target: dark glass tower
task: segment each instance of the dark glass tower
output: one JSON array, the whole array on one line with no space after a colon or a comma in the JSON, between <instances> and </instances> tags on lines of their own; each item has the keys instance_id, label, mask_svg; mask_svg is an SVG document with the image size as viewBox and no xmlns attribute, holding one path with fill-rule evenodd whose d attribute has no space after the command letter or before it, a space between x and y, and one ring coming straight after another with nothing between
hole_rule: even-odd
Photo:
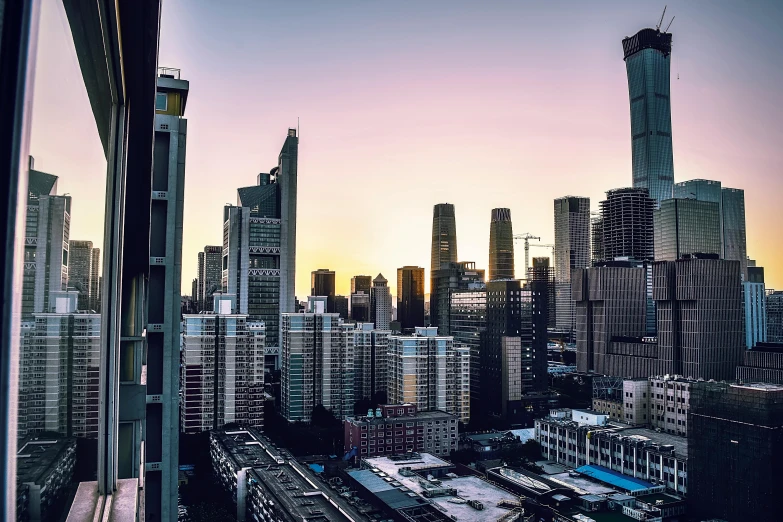
<instances>
[{"instance_id":1,"label":"dark glass tower","mask_svg":"<svg viewBox=\"0 0 783 522\"><path fill-rule=\"evenodd\" d=\"M318 269L318 270L311 272L311 296L318 296L327 297L327 313L335 313L335 272L328 269Z\"/></svg>"},{"instance_id":2,"label":"dark glass tower","mask_svg":"<svg viewBox=\"0 0 783 522\"><path fill-rule=\"evenodd\" d=\"M397 315L403 331L411 331L418 326L425 326L424 309L424 267L406 266L397 270Z\"/></svg>"},{"instance_id":3,"label":"dark glass tower","mask_svg":"<svg viewBox=\"0 0 783 522\"><path fill-rule=\"evenodd\" d=\"M506 208L497 208L492 210L490 230L489 259L489 269L488 280L514 279L514 252L512 224L510 214L510 209Z\"/></svg>"},{"instance_id":4,"label":"dark glass tower","mask_svg":"<svg viewBox=\"0 0 783 522\"><path fill-rule=\"evenodd\" d=\"M443 203L434 205L433 212L431 256L431 272L439 270L443 264L457 262L458 257L457 252L457 243L455 213L454 204Z\"/></svg>"},{"instance_id":5,"label":"dark glass tower","mask_svg":"<svg viewBox=\"0 0 783 522\"><path fill-rule=\"evenodd\" d=\"M670 93L670 73L672 34L649 28L640 31L633 36L625 38L622 42L627 73L631 119L633 187L648 189L650 197L655 200L657 206L664 200L672 197L673 183L673 162Z\"/></svg>"},{"instance_id":6,"label":"dark glass tower","mask_svg":"<svg viewBox=\"0 0 783 522\"><path fill-rule=\"evenodd\" d=\"M372 276L356 275L351 280L350 311L350 318L358 322L365 322L370 321L370 294L372 283Z\"/></svg>"}]
</instances>

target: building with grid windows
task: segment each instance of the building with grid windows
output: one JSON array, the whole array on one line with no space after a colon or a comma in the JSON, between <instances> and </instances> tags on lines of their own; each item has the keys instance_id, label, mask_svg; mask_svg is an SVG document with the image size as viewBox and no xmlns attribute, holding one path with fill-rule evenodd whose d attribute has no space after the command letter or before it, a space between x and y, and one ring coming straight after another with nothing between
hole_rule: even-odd
<instances>
[{"instance_id":1,"label":"building with grid windows","mask_svg":"<svg viewBox=\"0 0 783 522\"><path fill-rule=\"evenodd\" d=\"M387 330L375 330L373 323L356 323L352 332L355 358L354 367L354 388L356 401L363 400L375 401L377 397L381 392L385 398L387 381L387 356L389 337L391 332Z\"/></svg>"},{"instance_id":2,"label":"building with grid windows","mask_svg":"<svg viewBox=\"0 0 783 522\"><path fill-rule=\"evenodd\" d=\"M392 299L387 279L383 275L379 273L373 281L372 287L370 293L370 321L375 325L378 330L388 330L392 317Z\"/></svg>"},{"instance_id":3,"label":"building with grid windows","mask_svg":"<svg viewBox=\"0 0 783 522\"><path fill-rule=\"evenodd\" d=\"M94 272L92 267L93 259L93 243L89 241L69 240L69 247L68 288L79 292L78 305L78 309L88 311L92 310L92 302L90 293L92 286L92 280Z\"/></svg>"},{"instance_id":4,"label":"building with grid windows","mask_svg":"<svg viewBox=\"0 0 783 522\"><path fill-rule=\"evenodd\" d=\"M207 245L198 255L197 279L198 283L197 294L193 294L193 299L197 304L198 310L208 311L212 311L213 307L213 296L216 292L220 292L222 288L222 246L211 246Z\"/></svg>"},{"instance_id":5,"label":"building with grid windows","mask_svg":"<svg viewBox=\"0 0 783 522\"><path fill-rule=\"evenodd\" d=\"M418 327L412 336L393 335L389 337L387 365L387 392L389 404L415 404L420 411L440 410L455 415L464 423L470 422L470 353L468 347L456 346L452 337L438 336L436 327Z\"/></svg>"},{"instance_id":6,"label":"building with grid windows","mask_svg":"<svg viewBox=\"0 0 783 522\"><path fill-rule=\"evenodd\" d=\"M491 214L489 251L489 259L488 280L514 279L514 247L512 223L509 208L494 208Z\"/></svg>"},{"instance_id":7,"label":"building with grid windows","mask_svg":"<svg viewBox=\"0 0 783 522\"><path fill-rule=\"evenodd\" d=\"M480 399L481 363L480 359L481 353L481 336L486 328L487 296L486 283L473 289L456 290L452 292L450 303L450 332L455 344L468 347L470 355L470 391L471 397L470 402L472 411L477 411L480 407Z\"/></svg>"},{"instance_id":8,"label":"building with grid windows","mask_svg":"<svg viewBox=\"0 0 783 522\"><path fill-rule=\"evenodd\" d=\"M595 226L600 226L600 231L593 230L604 241L600 249L603 254L602 258L593 261L610 261L620 258L626 258L638 261L645 261L652 260L654 256L654 238L653 211L656 206L656 201L649 196L646 188L622 188L606 191L606 199L600 202L600 220L595 221Z\"/></svg>"},{"instance_id":9,"label":"building with grid windows","mask_svg":"<svg viewBox=\"0 0 783 522\"><path fill-rule=\"evenodd\" d=\"M633 188L645 188L658 207L663 201L672 197L674 175L673 168L672 136L670 90L670 73L672 42L672 34L648 28L641 30L633 36L624 38L622 42L627 74L630 106L631 126Z\"/></svg>"},{"instance_id":10,"label":"building with grid windows","mask_svg":"<svg viewBox=\"0 0 783 522\"><path fill-rule=\"evenodd\" d=\"M354 324L344 324L338 314L320 313L286 313L281 315L282 364L281 369L281 413L290 422L310 422L313 409L320 404L337 418L341 419L352 414L355 397L354 387L355 379Z\"/></svg>"},{"instance_id":11,"label":"building with grid windows","mask_svg":"<svg viewBox=\"0 0 783 522\"><path fill-rule=\"evenodd\" d=\"M222 428L225 424L234 423L244 426L263 428L265 327L263 323L250 321L246 314L231 314L230 297L217 294L215 298L214 312L182 316L184 326L180 365L181 377L180 411L181 429L182 433L198 433Z\"/></svg>"},{"instance_id":12,"label":"building with grid windows","mask_svg":"<svg viewBox=\"0 0 783 522\"><path fill-rule=\"evenodd\" d=\"M654 256L656 261L673 260L680 259L683 255L696 253L721 255L720 207L717 203L692 199L684 199L674 198L662 202L653 214L654 230Z\"/></svg>"},{"instance_id":13,"label":"building with grid windows","mask_svg":"<svg viewBox=\"0 0 783 522\"><path fill-rule=\"evenodd\" d=\"M366 322L370 321L370 296L372 284L372 276L357 275L351 278L350 311L350 316L352 320L359 322Z\"/></svg>"},{"instance_id":14,"label":"building with grid windows","mask_svg":"<svg viewBox=\"0 0 783 522\"><path fill-rule=\"evenodd\" d=\"M550 319L555 319L557 329L573 331L574 327L574 305L570 290L571 271L575 268L585 268L590 266L590 199L585 197L565 196L554 200L555 245L554 258L554 276L556 287L556 305L551 310Z\"/></svg>"},{"instance_id":15,"label":"building with grid windows","mask_svg":"<svg viewBox=\"0 0 783 522\"><path fill-rule=\"evenodd\" d=\"M450 335L450 316L451 310L450 305L451 297L455 291L480 287L484 285L484 270L475 268L475 262L450 262L442 264L440 269L433 271L431 275L430 312L430 325L438 327L439 335Z\"/></svg>"}]
</instances>

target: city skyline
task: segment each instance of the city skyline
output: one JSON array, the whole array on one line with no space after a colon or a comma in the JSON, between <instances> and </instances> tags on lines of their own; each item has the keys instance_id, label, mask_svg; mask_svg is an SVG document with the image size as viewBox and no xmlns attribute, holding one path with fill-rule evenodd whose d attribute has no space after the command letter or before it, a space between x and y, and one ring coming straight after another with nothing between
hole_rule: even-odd
<instances>
[{"instance_id":1,"label":"city skyline","mask_svg":"<svg viewBox=\"0 0 783 522\"><path fill-rule=\"evenodd\" d=\"M234 201L236 188L248 185L279 151L280 135L300 117L302 128L296 297L303 300L309 287L309 272L325 265L336 271L336 293L347 296L352 275L393 273L402 265L425 265L429 253L431 205L449 200L460 215L460 256L488 268L488 213L494 207L510 207L518 232L528 231L552 244L551 200L570 194L591 198L593 211L606 190L631 186L630 119L622 39L658 22L659 5L643 11L612 5L494 6L481 14L472 5L422 6L417 17L410 17L410 4L329 11L318 5L277 7L274 11L246 4L222 10L205 3L180 4L171 0L163 11L159 65L181 68L195 90L188 103L189 139L182 277L185 293L196 273L196 253L206 245L220 244L223 204ZM673 42L671 92L675 182L704 177L746 191L748 255L766 269L767 288L783 288L783 245L768 239L781 222L774 205L783 181L776 176L779 109L772 99L782 73L769 65L782 36L772 31L776 4L759 2L746 7L718 4L671 4ZM60 3L43 3L36 98L31 151L39 170L59 176L59 193L73 196L72 238L102 245L102 197L105 161L91 116L79 109L88 105L72 46L62 44L71 38ZM239 112L217 102L222 98L241 99L259 85L264 93ZM493 27L466 35L457 27L474 16L487 17ZM357 198L343 187L352 183L383 194L381 206L376 197ZM347 234L335 236L319 233L322 226L351 230L369 239L359 244ZM278 86L263 81L271 68L283 73ZM521 34L510 27L525 19L538 21ZM207 47L197 39L208 30L218 47ZM282 33L295 32L298 38L281 47ZM752 27L755 39L731 37ZM356 42L371 35L376 37L360 50ZM516 266L522 266L522 248L516 248ZM56 122L69 121L67 136ZM263 21L252 28L243 18ZM352 214L331 211L351 206ZM575 45L589 35L590 46ZM483 190L468 189L478 181ZM327 34L316 25L331 26ZM320 85L315 97L311 85Z\"/></svg>"}]
</instances>

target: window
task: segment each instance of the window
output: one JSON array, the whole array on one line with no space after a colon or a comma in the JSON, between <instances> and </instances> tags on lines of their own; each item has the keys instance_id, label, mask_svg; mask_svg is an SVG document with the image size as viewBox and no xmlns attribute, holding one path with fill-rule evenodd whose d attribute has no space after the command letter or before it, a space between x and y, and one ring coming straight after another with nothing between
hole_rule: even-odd
<instances>
[{"instance_id":1,"label":"window","mask_svg":"<svg viewBox=\"0 0 783 522\"><path fill-rule=\"evenodd\" d=\"M157 110L163 111L167 111L167 93L163 92L156 93L155 108Z\"/></svg>"}]
</instances>

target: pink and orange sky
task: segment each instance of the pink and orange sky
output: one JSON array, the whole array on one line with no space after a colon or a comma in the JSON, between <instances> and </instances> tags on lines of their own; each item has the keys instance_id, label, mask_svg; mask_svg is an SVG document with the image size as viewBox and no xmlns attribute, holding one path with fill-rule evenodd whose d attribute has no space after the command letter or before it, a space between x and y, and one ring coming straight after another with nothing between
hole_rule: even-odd
<instances>
[{"instance_id":1,"label":"pink and orange sky","mask_svg":"<svg viewBox=\"0 0 783 522\"><path fill-rule=\"evenodd\" d=\"M253 184L257 174L274 166L288 127L300 122L297 296L307 296L311 269L330 268L337 272L337 293L348 293L351 275L383 273L394 287L397 266L429 266L432 205L445 201L456 205L459 258L487 266L490 210L494 207L511 207L515 233L530 232L553 243L553 199L565 195L589 196L594 210L606 190L631 185L631 156L627 84L620 40L658 22L663 5L608 1L500 2L287 2L163 0L159 65L178 68L190 83L183 253L183 294L189 294L199 249L221 242L223 204L236 202L236 188ZM675 181L706 177L745 190L748 255L766 268L767 288L783 288L782 198L783 194L783 106L780 102L783 3L704 1L668 2L667 21L674 14L671 88ZM60 0L43 0L31 150L38 169L60 176L59 192L73 195L71 237L101 243L106 167ZM517 245L517 276L522 276L523 248ZM534 248L531 255L550 255L547 248Z\"/></svg>"}]
</instances>

